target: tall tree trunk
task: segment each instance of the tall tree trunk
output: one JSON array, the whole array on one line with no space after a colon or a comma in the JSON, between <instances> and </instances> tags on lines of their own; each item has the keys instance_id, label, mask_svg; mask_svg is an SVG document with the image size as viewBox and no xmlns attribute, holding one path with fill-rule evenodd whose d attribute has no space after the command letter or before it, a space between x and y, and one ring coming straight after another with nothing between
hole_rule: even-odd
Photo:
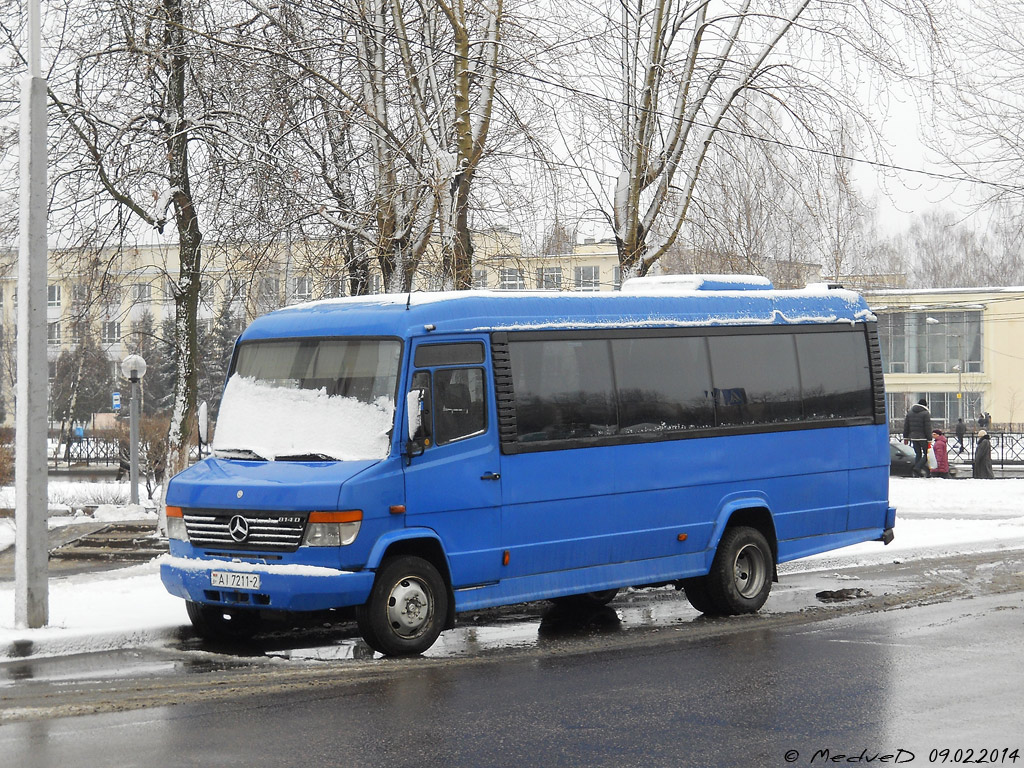
<instances>
[{"instance_id":1,"label":"tall tree trunk","mask_svg":"<svg viewBox=\"0 0 1024 768\"><path fill-rule=\"evenodd\" d=\"M174 342L178 356L173 398L173 410L169 429L165 489L167 479L187 466L192 424L196 410L197 390L197 316L200 288L202 236L191 190L189 171L189 125L186 112L186 77L188 58L185 50L183 0L163 0L162 8L166 16L164 38L168 66L166 114L164 125L171 195L179 241L179 273L175 296Z\"/></svg>"},{"instance_id":2,"label":"tall tree trunk","mask_svg":"<svg viewBox=\"0 0 1024 768\"><path fill-rule=\"evenodd\" d=\"M455 229L453 241L452 267L455 290L467 290L472 288L473 247L469 225L469 216L471 181L471 173L464 171L455 176L452 182L452 203L454 210L454 219Z\"/></svg>"}]
</instances>

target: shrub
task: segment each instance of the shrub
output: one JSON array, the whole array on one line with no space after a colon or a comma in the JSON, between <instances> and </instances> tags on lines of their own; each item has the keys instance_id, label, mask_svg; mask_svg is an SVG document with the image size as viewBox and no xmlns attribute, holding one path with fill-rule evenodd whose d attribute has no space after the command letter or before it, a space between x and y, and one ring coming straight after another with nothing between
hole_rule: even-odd
<instances>
[{"instance_id":1,"label":"shrub","mask_svg":"<svg viewBox=\"0 0 1024 768\"><path fill-rule=\"evenodd\" d=\"M0 486L5 486L13 484L15 471L15 459L13 446L8 444L0 444Z\"/></svg>"}]
</instances>

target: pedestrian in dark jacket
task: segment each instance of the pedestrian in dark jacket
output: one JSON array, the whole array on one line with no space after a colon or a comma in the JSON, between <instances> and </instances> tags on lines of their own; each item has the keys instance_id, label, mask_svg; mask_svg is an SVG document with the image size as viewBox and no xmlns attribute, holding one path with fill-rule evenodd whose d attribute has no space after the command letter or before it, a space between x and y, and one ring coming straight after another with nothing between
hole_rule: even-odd
<instances>
[{"instance_id":1,"label":"pedestrian in dark jacket","mask_svg":"<svg viewBox=\"0 0 1024 768\"><path fill-rule=\"evenodd\" d=\"M935 468L931 468L931 477L950 478L950 472L948 458L948 451L947 438L941 430L933 429L932 450L936 464Z\"/></svg>"},{"instance_id":2,"label":"pedestrian in dark jacket","mask_svg":"<svg viewBox=\"0 0 1024 768\"><path fill-rule=\"evenodd\" d=\"M958 444L957 449L959 452L963 452L963 440L966 433L966 425L963 418L959 418L955 428L955 432Z\"/></svg>"},{"instance_id":3,"label":"pedestrian in dark jacket","mask_svg":"<svg viewBox=\"0 0 1024 768\"><path fill-rule=\"evenodd\" d=\"M974 478L989 479L994 479L991 456L991 444L989 436L985 430L978 431L978 440L975 452L973 471Z\"/></svg>"},{"instance_id":4,"label":"pedestrian in dark jacket","mask_svg":"<svg viewBox=\"0 0 1024 768\"><path fill-rule=\"evenodd\" d=\"M929 473L927 464L928 450L928 442L932 434L932 429L929 409L925 398L921 398L906 414L903 431L904 440L909 442L915 450L915 462L913 466L913 471L916 476L927 477Z\"/></svg>"}]
</instances>

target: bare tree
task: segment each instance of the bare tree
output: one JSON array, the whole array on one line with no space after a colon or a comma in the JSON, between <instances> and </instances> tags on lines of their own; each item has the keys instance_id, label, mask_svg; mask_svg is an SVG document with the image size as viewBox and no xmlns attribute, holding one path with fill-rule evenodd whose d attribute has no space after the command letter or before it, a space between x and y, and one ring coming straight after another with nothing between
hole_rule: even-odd
<instances>
[{"instance_id":1,"label":"bare tree","mask_svg":"<svg viewBox=\"0 0 1024 768\"><path fill-rule=\"evenodd\" d=\"M591 42L592 57L577 85L578 101L593 125L614 126L614 134L586 135L575 153L588 175L598 202L616 239L623 276L646 273L675 243L702 192L700 181L722 163L720 153L744 151L723 146L723 136L746 141L750 153L762 142L807 148L805 153L843 154L846 149L835 140L838 125L853 120L869 141L874 137L867 107L858 102L857 79L873 69L895 76L905 72L904 51L914 50L913 40L931 40L936 32L933 12L925 2L870 4L853 1L832 3L815 0L726 0L714 3L682 0L626 0L610 15L601 7L587 7L595 24L581 31L580 37ZM600 82L600 94L594 94L587 82ZM901 46L892 43L896 35L903 36Z\"/></svg>"},{"instance_id":2,"label":"bare tree","mask_svg":"<svg viewBox=\"0 0 1024 768\"><path fill-rule=\"evenodd\" d=\"M204 164L212 165L216 148L226 143L231 115L224 108L223 94L210 87L211 64L189 31L197 20L206 18L205 9L187 0L105 0L92 4L69 0L61 9L66 37L50 78L51 96L59 118L51 123L62 171L55 181L55 200L76 216L102 218L115 208L128 212L136 221L162 232L171 225L177 243L178 267L173 282L177 372L169 436L169 467L174 472L184 468L196 401L196 323L202 264L202 235L197 198L193 188L193 160L198 146L203 145ZM91 188L90 195L76 194L75 188Z\"/></svg>"}]
</instances>

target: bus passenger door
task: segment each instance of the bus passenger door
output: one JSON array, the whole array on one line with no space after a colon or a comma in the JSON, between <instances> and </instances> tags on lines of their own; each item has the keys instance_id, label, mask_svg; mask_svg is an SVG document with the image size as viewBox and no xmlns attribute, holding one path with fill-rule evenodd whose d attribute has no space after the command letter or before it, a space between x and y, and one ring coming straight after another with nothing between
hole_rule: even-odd
<instances>
[{"instance_id":1,"label":"bus passenger door","mask_svg":"<svg viewBox=\"0 0 1024 768\"><path fill-rule=\"evenodd\" d=\"M486 344L481 341L461 340L449 343L419 344L413 350L414 367L410 388L423 391L422 430L416 451L421 454L405 457L406 526L429 528L437 533L448 556L453 588L493 583L499 580L501 565L500 533L501 485L496 419L491 406L493 386Z\"/></svg>"}]
</instances>

